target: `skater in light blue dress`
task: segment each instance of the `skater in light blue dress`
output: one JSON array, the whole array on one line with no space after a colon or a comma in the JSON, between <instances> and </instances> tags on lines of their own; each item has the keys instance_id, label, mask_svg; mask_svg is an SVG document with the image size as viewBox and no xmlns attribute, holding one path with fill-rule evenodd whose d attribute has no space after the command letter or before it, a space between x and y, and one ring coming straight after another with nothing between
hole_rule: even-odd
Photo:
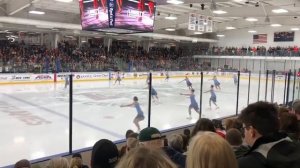
<instances>
[{"instance_id":1,"label":"skater in light blue dress","mask_svg":"<svg viewBox=\"0 0 300 168\"><path fill-rule=\"evenodd\" d=\"M187 118L188 119L192 119L191 113L191 109L194 109L198 114L199 112L199 107L195 97L195 93L194 95L195 90L193 88L192 90L191 88L190 93L186 94L180 93L180 95L182 95L189 96L190 100L190 103L188 111L189 115Z\"/></svg>"}]
</instances>

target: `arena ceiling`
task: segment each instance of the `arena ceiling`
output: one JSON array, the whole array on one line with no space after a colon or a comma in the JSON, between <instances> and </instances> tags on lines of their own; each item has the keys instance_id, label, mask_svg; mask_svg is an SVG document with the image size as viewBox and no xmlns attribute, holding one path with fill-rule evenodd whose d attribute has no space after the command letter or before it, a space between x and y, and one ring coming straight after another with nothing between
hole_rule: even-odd
<instances>
[{"instance_id":1,"label":"arena ceiling","mask_svg":"<svg viewBox=\"0 0 300 168\"><path fill-rule=\"evenodd\" d=\"M237 29L247 28L251 29L257 27L266 27L276 23L286 26L294 27L300 25L300 0L168 0L171 1L181 1L184 3L176 5L167 3L167 0L156 0L157 6L155 20L155 33L173 35L206 38L214 39L216 34L225 31L235 31L233 30L227 30L226 27L233 27ZM65 0L0 0L0 29L11 29L17 31L30 31L41 32L58 31L66 33L71 33L95 36L95 33L81 31L78 0L70 0L70 2L59 2ZM189 13L195 13L213 17L214 24L213 29L214 33L205 33L201 35L195 35L193 31L187 31L188 23ZM29 14L28 11L33 8L44 11L45 15L39 15ZM282 13L273 13L273 9L284 9L288 12ZM178 18L175 20L168 20L164 18L167 16L174 16ZM223 14L214 14L215 10L221 10L227 12ZM168 28L173 28L177 31L170 32L165 30ZM246 18L255 18L257 21L247 21ZM101 32L97 35L101 36Z\"/></svg>"}]
</instances>

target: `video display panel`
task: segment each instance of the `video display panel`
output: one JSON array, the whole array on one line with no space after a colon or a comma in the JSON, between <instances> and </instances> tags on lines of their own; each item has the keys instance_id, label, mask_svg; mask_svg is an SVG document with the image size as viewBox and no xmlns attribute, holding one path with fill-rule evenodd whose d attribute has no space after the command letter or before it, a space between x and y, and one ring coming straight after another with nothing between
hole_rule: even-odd
<instances>
[{"instance_id":1,"label":"video display panel","mask_svg":"<svg viewBox=\"0 0 300 168\"><path fill-rule=\"evenodd\" d=\"M82 29L85 30L95 30L101 28L109 28L108 8L107 7L107 0L79 0L80 10L81 21Z\"/></svg>"},{"instance_id":2,"label":"video display panel","mask_svg":"<svg viewBox=\"0 0 300 168\"><path fill-rule=\"evenodd\" d=\"M275 32L274 35L274 42L281 42L294 41L294 32L292 31L288 31L290 32Z\"/></svg>"},{"instance_id":3,"label":"video display panel","mask_svg":"<svg viewBox=\"0 0 300 168\"><path fill-rule=\"evenodd\" d=\"M134 30L152 32L153 30L155 10L155 5L154 0L116 0L117 2L117 6L115 18L115 28Z\"/></svg>"},{"instance_id":4,"label":"video display panel","mask_svg":"<svg viewBox=\"0 0 300 168\"><path fill-rule=\"evenodd\" d=\"M107 28L111 28L131 30L142 32L152 32L154 28L155 4L154 0L79 0L81 17L81 22L83 30L96 30L100 31L103 30L107 31Z\"/></svg>"}]
</instances>

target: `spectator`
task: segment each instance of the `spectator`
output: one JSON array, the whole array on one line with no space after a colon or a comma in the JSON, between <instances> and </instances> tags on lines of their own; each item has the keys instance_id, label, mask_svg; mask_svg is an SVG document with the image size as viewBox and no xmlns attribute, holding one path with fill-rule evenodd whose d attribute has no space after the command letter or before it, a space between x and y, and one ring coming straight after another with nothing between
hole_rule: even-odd
<instances>
[{"instance_id":1,"label":"spectator","mask_svg":"<svg viewBox=\"0 0 300 168\"><path fill-rule=\"evenodd\" d=\"M136 133L132 133L134 134L130 134L132 135L128 137L126 143L127 148L126 149L126 153L132 149L133 149L139 146L139 142L137 138L138 134Z\"/></svg>"},{"instance_id":2,"label":"spectator","mask_svg":"<svg viewBox=\"0 0 300 168\"><path fill-rule=\"evenodd\" d=\"M226 132L224 131L225 129L222 124L222 121L221 120L213 119L212 122L216 130L217 135L218 134L224 138L225 138Z\"/></svg>"},{"instance_id":3,"label":"spectator","mask_svg":"<svg viewBox=\"0 0 300 168\"><path fill-rule=\"evenodd\" d=\"M70 163L70 167L68 168L81 168L82 166L82 160L78 157L73 157L75 158L71 158Z\"/></svg>"},{"instance_id":4,"label":"spectator","mask_svg":"<svg viewBox=\"0 0 300 168\"><path fill-rule=\"evenodd\" d=\"M294 112L296 116L300 127L300 100L295 100L293 103L292 108L293 114Z\"/></svg>"},{"instance_id":5,"label":"spectator","mask_svg":"<svg viewBox=\"0 0 300 168\"><path fill-rule=\"evenodd\" d=\"M141 131L138 138L140 142L140 145L146 147L156 149L162 149L168 155L170 159L180 167L183 168L185 167L185 163L186 157L182 154L167 146L168 147L164 147L164 141L162 138L162 136L158 129L157 129L153 127L148 127L142 130Z\"/></svg>"},{"instance_id":6,"label":"spectator","mask_svg":"<svg viewBox=\"0 0 300 168\"><path fill-rule=\"evenodd\" d=\"M238 119L234 118L229 118L231 119L226 119L225 122L225 130L227 131L232 128L236 128L237 129L241 132L243 132L242 127L243 127L242 124Z\"/></svg>"},{"instance_id":7,"label":"spectator","mask_svg":"<svg viewBox=\"0 0 300 168\"><path fill-rule=\"evenodd\" d=\"M198 120L192 132L192 137L196 135L199 131L207 131L216 132L215 128L211 120L206 118L202 118Z\"/></svg>"},{"instance_id":8,"label":"spectator","mask_svg":"<svg viewBox=\"0 0 300 168\"><path fill-rule=\"evenodd\" d=\"M127 145L123 145L125 146L122 146L119 152L119 156L121 157L125 154L127 149ZM125 136L127 142L127 138L128 139L130 135L134 133L134 131L129 129L129 130L126 131Z\"/></svg>"},{"instance_id":9,"label":"spectator","mask_svg":"<svg viewBox=\"0 0 300 168\"><path fill-rule=\"evenodd\" d=\"M177 168L177 166L169 159L167 155L160 150L156 148L154 148L140 147L130 151L127 155L124 156L116 167L117 168Z\"/></svg>"},{"instance_id":10,"label":"spectator","mask_svg":"<svg viewBox=\"0 0 300 168\"><path fill-rule=\"evenodd\" d=\"M21 160L15 163L14 168L31 168L31 164L28 160L24 159Z\"/></svg>"},{"instance_id":11,"label":"spectator","mask_svg":"<svg viewBox=\"0 0 300 168\"><path fill-rule=\"evenodd\" d=\"M242 134L238 129L232 128L226 132L226 137L225 137L227 141L231 146L235 154L236 158L240 158L241 157L249 151L249 148L246 146L242 145L243 141Z\"/></svg>"},{"instance_id":12,"label":"spectator","mask_svg":"<svg viewBox=\"0 0 300 168\"><path fill-rule=\"evenodd\" d=\"M177 134L172 134L168 139L168 146L178 152L183 153L183 139L181 135Z\"/></svg>"},{"instance_id":13,"label":"spectator","mask_svg":"<svg viewBox=\"0 0 300 168\"><path fill-rule=\"evenodd\" d=\"M100 140L94 144L92 151L91 160L91 168L113 168L117 164L119 157L119 155L117 147L112 141L106 139L102 139Z\"/></svg>"},{"instance_id":14,"label":"spectator","mask_svg":"<svg viewBox=\"0 0 300 168\"><path fill-rule=\"evenodd\" d=\"M300 134L298 125L297 118L295 114L285 113L283 115L282 113L279 120L280 122L280 131L283 132L287 133L290 138L295 141L299 141L299 134Z\"/></svg>"},{"instance_id":15,"label":"spectator","mask_svg":"<svg viewBox=\"0 0 300 168\"><path fill-rule=\"evenodd\" d=\"M47 168L69 168L69 163L67 159L62 157L57 157L59 158L54 158L49 161Z\"/></svg>"},{"instance_id":16,"label":"spectator","mask_svg":"<svg viewBox=\"0 0 300 168\"><path fill-rule=\"evenodd\" d=\"M81 166L77 168L88 168L88 166L83 164L83 162L82 157L80 153L76 153L72 155L73 156L71 157L76 159L76 162L80 162L80 164ZM71 166L72 164L72 160L70 164Z\"/></svg>"},{"instance_id":17,"label":"spectator","mask_svg":"<svg viewBox=\"0 0 300 168\"><path fill-rule=\"evenodd\" d=\"M184 129L184 135L182 135L183 139L183 149L185 153L187 150L188 142L189 144L191 134L190 129Z\"/></svg>"},{"instance_id":18,"label":"spectator","mask_svg":"<svg viewBox=\"0 0 300 168\"><path fill-rule=\"evenodd\" d=\"M249 152L243 157L239 158L239 168L264 168L268 167L277 168L283 168L287 167L292 168L298 168L300 164L300 145L293 143L291 139L285 134L279 133L279 129L278 108L273 104L265 102L257 102L252 104L251 104L241 111L239 118L243 123L245 139L246 143L251 147Z\"/></svg>"},{"instance_id":19,"label":"spectator","mask_svg":"<svg viewBox=\"0 0 300 168\"><path fill-rule=\"evenodd\" d=\"M217 134L212 132L199 132L198 134L193 137L190 143L189 148L187 154L187 168L236 168L238 167L236 159L234 154L230 146L226 141L225 139L221 137Z\"/></svg>"}]
</instances>

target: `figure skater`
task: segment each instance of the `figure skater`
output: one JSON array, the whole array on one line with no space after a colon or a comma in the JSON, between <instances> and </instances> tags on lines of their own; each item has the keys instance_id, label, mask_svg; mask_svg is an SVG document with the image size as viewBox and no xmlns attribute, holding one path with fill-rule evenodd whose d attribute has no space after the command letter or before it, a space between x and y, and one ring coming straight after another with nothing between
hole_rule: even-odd
<instances>
[{"instance_id":1,"label":"figure skater","mask_svg":"<svg viewBox=\"0 0 300 168\"><path fill-rule=\"evenodd\" d=\"M216 103L216 99L217 99L214 89L214 85L211 85L211 86L210 90L209 90L203 93L205 93L210 92L211 96L209 102L209 106L211 110L211 102L213 102L213 103L216 107L217 110L219 108Z\"/></svg>"},{"instance_id":2,"label":"figure skater","mask_svg":"<svg viewBox=\"0 0 300 168\"><path fill-rule=\"evenodd\" d=\"M119 71L118 73L117 71L116 79L114 85L115 85L118 81L120 86L121 78Z\"/></svg>"},{"instance_id":3,"label":"figure skater","mask_svg":"<svg viewBox=\"0 0 300 168\"><path fill-rule=\"evenodd\" d=\"M65 88L64 86L65 90L70 84L70 82L69 75L65 75Z\"/></svg>"},{"instance_id":4,"label":"figure skater","mask_svg":"<svg viewBox=\"0 0 300 168\"><path fill-rule=\"evenodd\" d=\"M168 81L170 77L168 71L166 71L166 76L165 81Z\"/></svg>"},{"instance_id":5,"label":"figure skater","mask_svg":"<svg viewBox=\"0 0 300 168\"><path fill-rule=\"evenodd\" d=\"M94 10L96 15L96 19L98 20L99 16L99 5L98 0L94 0L93 3Z\"/></svg>"},{"instance_id":6,"label":"figure skater","mask_svg":"<svg viewBox=\"0 0 300 168\"><path fill-rule=\"evenodd\" d=\"M106 11L106 1L108 0L101 0L101 5L103 9L104 13L108 13Z\"/></svg>"},{"instance_id":7,"label":"figure skater","mask_svg":"<svg viewBox=\"0 0 300 168\"><path fill-rule=\"evenodd\" d=\"M213 80L215 88L220 90L221 89L220 86L220 82L218 81L216 76L214 76L212 80Z\"/></svg>"},{"instance_id":8,"label":"figure skater","mask_svg":"<svg viewBox=\"0 0 300 168\"><path fill-rule=\"evenodd\" d=\"M191 114L191 109L194 109L197 113L201 112L199 110L198 104L195 98L195 93L194 95L195 90L193 88L192 90L191 88L190 93L186 94L180 93L180 95L182 95L189 96L190 98L191 105L190 103L188 111L189 115L187 118L188 119L192 119Z\"/></svg>"},{"instance_id":9,"label":"figure skater","mask_svg":"<svg viewBox=\"0 0 300 168\"><path fill-rule=\"evenodd\" d=\"M187 76L186 75L185 79L179 82L180 83L184 81L186 81L186 84L189 89L193 89L192 86L192 84Z\"/></svg>"},{"instance_id":10,"label":"figure skater","mask_svg":"<svg viewBox=\"0 0 300 168\"><path fill-rule=\"evenodd\" d=\"M153 102L156 102L156 99L158 103L159 101L159 100L157 92L152 86L151 89L151 95ZM150 85L148 82L148 90L150 86Z\"/></svg>"},{"instance_id":11,"label":"figure skater","mask_svg":"<svg viewBox=\"0 0 300 168\"><path fill-rule=\"evenodd\" d=\"M155 7L155 3L154 0L148 0L148 4L149 14L151 18L153 16L155 11L154 12Z\"/></svg>"},{"instance_id":12,"label":"figure skater","mask_svg":"<svg viewBox=\"0 0 300 168\"><path fill-rule=\"evenodd\" d=\"M234 85L237 86L238 82L238 78L236 74L233 74Z\"/></svg>"},{"instance_id":13,"label":"figure skater","mask_svg":"<svg viewBox=\"0 0 300 168\"><path fill-rule=\"evenodd\" d=\"M137 128L138 132L141 130L140 127L139 122L143 120L144 120L145 116L144 118L144 114L142 110L138 101L138 97L134 96L133 99L133 103L126 105L122 105L119 107L135 107L137 112L137 116L134 118L133 122Z\"/></svg>"},{"instance_id":14,"label":"figure skater","mask_svg":"<svg viewBox=\"0 0 300 168\"><path fill-rule=\"evenodd\" d=\"M121 13L122 11L123 4L123 0L116 0L117 2L118 9L118 13Z\"/></svg>"}]
</instances>

